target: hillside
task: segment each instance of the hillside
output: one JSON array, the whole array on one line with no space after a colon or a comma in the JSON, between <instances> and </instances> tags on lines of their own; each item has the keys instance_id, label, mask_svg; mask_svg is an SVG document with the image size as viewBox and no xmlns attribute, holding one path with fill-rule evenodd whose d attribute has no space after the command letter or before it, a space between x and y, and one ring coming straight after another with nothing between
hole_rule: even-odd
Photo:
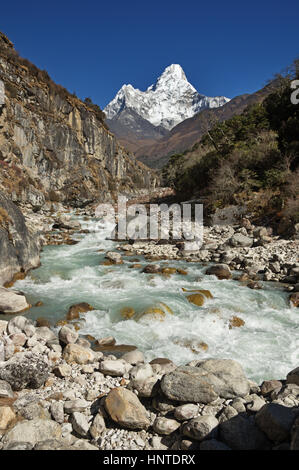
<instances>
[{"instance_id":1,"label":"hillside","mask_svg":"<svg viewBox=\"0 0 299 470\"><path fill-rule=\"evenodd\" d=\"M285 230L299 221L299 189L298 185L299 141L299 106L291 103L290 97L292 92L290 80L298 76L298 62L294 64L292 74L276 81L276 89L261 102L250 105L239 115L215 125L202 137L201 141L182 154L173 155L163 170L164 182L174 187L181 200L195 198L204 199L206 214L229 205L246 205L249 213L255 219L265 218L280 226L280 230Z\"/></svg>"},{"instance_id":2,"label":"hillside","mask_svg":"<svg viewBox=\"0 0 299 470\"><path fill-rule=\"evenodd\" d=\"M7 37L0 32L0 189L10 196L14 202L31 204L36 210L47 201L58 201L75 206L83 206L95 200L109 200L116 190L134 192L139 188L154 186L157 179L153 173L118 144L113 134L109 132L104 121L104 112L88 98L83 102L64 88L52 81L47 72L39 69L29 61L20 57Z\"/></svg>"},{"instance_id":3,"label":"hillside","mask_svg":"<svg viewBox=\"0 0 299 470\"><path fill-rule=\"evenodd\" d=\"M241 95L234 98L219 108L208 109L204 110L192 117L183 121L172 129L169 134L154 144L148 144L138 148L135 152L135 156L141 161L150 167L155 168L162 168L167 162L171 155L182 152L191 147L210 129L218 122L221 122L231 118L235 115L241 114L245 108L252 104L260 102L268 95L275 86L275 83L271 83L255 93Z\"/></svg>"}]
</instances>

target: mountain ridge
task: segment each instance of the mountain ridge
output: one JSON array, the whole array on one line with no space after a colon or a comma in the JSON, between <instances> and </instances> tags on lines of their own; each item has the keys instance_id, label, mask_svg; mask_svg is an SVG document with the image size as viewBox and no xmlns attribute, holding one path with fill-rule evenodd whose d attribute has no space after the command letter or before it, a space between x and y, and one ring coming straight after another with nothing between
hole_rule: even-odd
<instances>
[{"instance_id":1,"label":"mountain ridge","mask_svg":"<svg viewBox=\"0 0 299 470\"><path fill-rule=\"evenodd\" d=\"M113 122L121 112L129 108L133 109L137 114L151 123L155 127L161 126L169 131L179 123L186 119L207 108L212 108L221 106L230 100L223 96L209 97L199 93L188 80L182 68L179 64L170 64L158 78L155 83L151 85L144 91L134 88L131 84L123 85L114 98L104 109L106 116L108 126L113 126Z\"/></svg>"}]
</instances>

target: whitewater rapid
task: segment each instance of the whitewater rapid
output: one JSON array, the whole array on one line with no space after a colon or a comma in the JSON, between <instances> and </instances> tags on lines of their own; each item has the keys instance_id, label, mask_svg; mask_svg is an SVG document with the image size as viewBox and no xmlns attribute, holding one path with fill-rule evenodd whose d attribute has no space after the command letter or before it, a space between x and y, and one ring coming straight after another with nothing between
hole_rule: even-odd
<instances>
[{"instance_id":1,"label":"whitewater rapid","mask_svg":"<svg viewBox=\"0 0 299 470\"><path fill-rule=\"evenodd\" d=\"M88 334L98 338L114 335L118 344L134 345L144 352L147 360L159 357L166 357L178 364L184 364L194 359L217 358L229 358L237 360L242 364L248 377L258 382L268 379L283 379L289 371L299 365L299 321L298 310L289 306L286 293L269 283L263 283L263 290L253 290L233 280L219 280L215 277L204 275L206 268L198 263L188 263L184 261L163 261L159 264L183 268L189 272L187 276L176 274L169 278L141 273L141 269L129 269L133 259L145 265L150 263L141 256L123 257L124 265L102 266L106 251L115 250L118 243L105 239L112 229L93 221L80 220L82 227L90 230L89 234L75 236L80 242L75 245L45 246L42 254L41 265L24 279L16 282L14 287L24 292L32 305L41 300L44 305L30 309L27 316L33 319L43 316L49 319L53 325L60 319L64 318L70 306L79 302L88 302L96 309L82 315L80 334ZM125 320L121 315L122 307L132 307L137 313L159 302L167 304L173 312L162 321L146 318ZM188 302L182 288L191 289L201 288L210 290L215 298L206 300L202 308ZM243 319L245 326L229 329L229 319L235 315ZM207 350L199 349L198 344L203 342L209 346Z\"/></svg>"}]
</instances>

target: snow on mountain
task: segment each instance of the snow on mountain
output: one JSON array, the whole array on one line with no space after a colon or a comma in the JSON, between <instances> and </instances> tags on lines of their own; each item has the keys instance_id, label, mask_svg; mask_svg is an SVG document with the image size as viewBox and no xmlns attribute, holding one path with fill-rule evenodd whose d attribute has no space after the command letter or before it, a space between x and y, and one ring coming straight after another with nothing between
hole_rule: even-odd
<instances>
[{"instance_id":1,"label":"snow on mountain","mask_svg":"<svg viewBox=\"0 0 299 470\"><path fill-rule=\"evenodd\" d=\"M193 116L204 109L222 106L230 100L224 96L208 97L197 92L195 88L189 83L181 66L177 64L172 64L166 68L155 84L151 85L145 92L135 88L131 85L124 85L118 92L113 100L108 104L104 110L109 121L114 118L122 111L129 108L133 109L135 112L155 126L161 126L169 130L184 120Z\"/></svg>"}]
</instances>

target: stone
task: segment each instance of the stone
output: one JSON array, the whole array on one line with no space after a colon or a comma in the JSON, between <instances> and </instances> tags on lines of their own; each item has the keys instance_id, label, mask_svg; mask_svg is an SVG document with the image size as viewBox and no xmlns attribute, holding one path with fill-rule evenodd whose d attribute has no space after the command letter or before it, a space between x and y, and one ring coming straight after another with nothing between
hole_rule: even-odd
<instances>
[{"instance_id":1,"label":"stone","mask_svg":"<svg viewBox=\"0 0 299 470\"><path fill-rule=\"evenodd\" d=\"M41 404L42 403L37 403L33 402L19 409L19 414L21 414L24 418L28 420L41 419L50 419L50 415L47 409L44 408Z\"/></svg>"},{"instance_id":2,"label":"stone","mask_svg":"<svg viewBox=\"0 0 299 470\"><path fill-rule=\"evenodd\" d=\"M72 400L69 400L64 402L64 409L65 413L70 414L77 412L82 412L86 410L90 405L90 403L83 399L76 399Z\"/></svg>"},{"instance_id":3,"label":"stone","mask_svg":"<svg viewBox=\"0 0 299 470\"><path fill-rule=\"evenodd\" d=\"M89 304L85 302L83 302L71 306L68 311L67 316L66 314L66 318L69 322L70 321L81 318L80 317L80 313L86 313L86 312L94 310L94 308Z\"/></svg>"},{"instance_id":4,"label":"stone","mask_svg":"<svg viewBox=\"0 0 299 470\"><path fill-rule=\"evenodd\" d=\"M257 427L253 419L249 417L243 416L243 414L237 414L237 415L219 424L219 432L220 440L222 441L233 450L267 450L272 446L263 432Z\"/></svg>"},{"instance_id":5,"label":"stone","mask_svg":"<svg viewBox=\"0 0 299 470\"><path fill-rule=\"evenodd\" d=\"M143 397L153 397L157 395L159 391L159 382L160 384L159 376L154 376L150 377L145 380L131 380L129 384L129 388L137 391L138 392L138 396Z\"/></svg>"},{"instance_id":6,"label":"stone","mask_svg":"<svg viewBox=\"0 0 299 470\"><path fill-rule=\"evenodd\" d=\"M121 360L114 360L104 359L100 364L99 370L103 373L103 374L108 375L115 377L121 377L127 373L130 367L129 365L126 361L119 359Z\"/></svg>"},{"instance_id":7,"label":"stone","mask_svg":"<svg viewBox=\"0 0 299 470\"><path fill-rule=\"evenodd\" d=\"M89 424L87 416L82 413L78 412L74 412L72 415L71 419L71 423L74 431L78 434L83 437L87 437L89 429Z\"/></svg>"},{"instance_id":8,"label":"stone","mask_svg":"<svg viewBox=\"0 0 299 470\"><path fill-rule=\"evenodd\" d=\"M66 362L70 363L85 364L91 363L93 362L95 357L93 351L90 349L81 346L77 344L70 343L64 348L63 353L63 358L64 358Z\"/></svg>"},{"instance_id":9,"label":"stone","mask_svg":"<svg viewBox=\"0 0 299 470\"><path fill-rule=\"evenodd\" d=\"M122 356L122 359L132 365L135 365L139 363L144 363L145 357L144 359L144 354L140 351L136 349L137 350L130 351L126 353Z\"/></svg>"},{"instance_id":10,"label":"stone","mask_svg":"<svg viewBox=\"0 0 299 470\"><path fill-rule=\"evenodd\" d=\"M249 402L247 402L247 410L248 410L255 413L259 411L266 403L264 399L255 394L253 394L249 397L253 400Z\"/></svg>"},{"instance_id":11,"label":"stone","mask_svg":"<svg viewBox=\"0 0 299 470\"><path fill-rule=\"evenodd\" d=\"M99 438L103 433L106 429L105 421L104 418L101 413L98 413L94 418L94 419L90 427L89 432L93 439L98 440Z\"/></svg>"},{"instance_id":12,"label":"stone","mask_svg":"<svg viewBox=\"0 0 299 470\"><path fill-rule=\"evenodd\" d=\"M62 327L59 332L59 338L60 342L67 345L69 344L76 343L77 340L79 336L78 332L77 332L73 329L65 325L65 326Z\"/></svg>"},{"instance_id":13,"label":"stone","mask_svg":"<svg viewBox=\"0 0 299 470\"><path fill-rule=\"evenodd\" d=\"M116 339L114 337L110 336L108 337L102 338L96 341L96 345L101 346L114 346L116 343Z\"/></svg>"},{"instance_id":14,"label":"stone","mask_svg":"<svg viewBox=\"0 0 299 470\"><path fill-rule=\"evenodd\" d=\"M124 388L120 387L111 390L105 400L105 407L112 420L121 426L130 429L145 429L149 427L150 423L145 408L134 393Z\"/></svg>"},{"instance_id":15,"label":"stone","mask_svg":"<svg viewBox=\"0 0 299 470\"><path fill-rule=\"evenodd\" d=\"M269 381L264 381L261 386L261 393L263 396L267 396L268 395L273 391L277 389L281 389L282 388L282 384L280 381L276 380L267 380Z\"/></svg>"},{"instance_id":16,"label":"stone","mask_svg":"<svg viewBox=\"0 0 299 470\"><path fill-rule=\"evenodd\" d=\"M159 273L160 271L160 265L154 264L149 264L151 265L146 265L142 271L143 273L147 273L152 274Z\"/></svg>"},{"instance_id":17,"label":"stone","mask_svg":"<svg viewBox=\"0 0 299 470\"><path fill-rule=\"evenodd\" d=\"M247 236L240 233L235 233L229 240L228 242L230 246L235 247L251 247L253 243L253 238Z\"/></svg>"},{"instance_id":18,"label":"stone","mask_svg":"<svg viewBox=\"0 0 299 470\"><path fill-rule=\"evenodd\" d=\"M12 407L6 406L0 406L0 431L6 430L11 423L15 420L15 414L11 408Z\"/></svg>"},{"instance_id":19,"label":"stone","mask_svg":"<svg viewBox=\"0 0 299 470\"><path fill-rule=\"evenodd\" d=\"M48 364L38 355L30 353L24 353L20 354L15 354L11 359L10 358L0 370L0 379L4 380L9 383L14 391L18 391L27 388L31 388L35 389L40 387L44 384L48 377L50 372Z\"/></svg>"},{"instance_id":20,"label":"stone","mask_svg":"<svg viewBox=\"0 0 299 470\"><path fill-rule=\"evenodd\" d=\"M28 337L32 337L35 333L36 330L31 320L28 319L22 316L18 316L9 321L9 322L7 326L7 330L10 335L18 333L23 333Z\"/></svg>"},{"instance_id":21,"label":"stone","mask_svg":"<svg viewBox=\"0 0 299 470\"><path fill-rule=\"evenodd\" d=\"M198 406L194 404L186 404L179 406L175 409L174 414L174 416L177 420L182 421L189 420L196 417L198 414Z\"/></svg>"},{"instance_id":22,"label":"stone","mask_svg":"<svg viewBox=\"0 0 299 470\"><path fill-rule=\"evenodd\" d=\"M216 438L217 434L218 420L212 416L206 415L204 416L200 416L191 420L183 426L182 433L183 435L199 441L206 439Z\"/></svg>"},{"instance_id":23,"label":"stone","mask_svg":"<svg viewBox=\"0 0 299 470\"><path fill-rule=\"evenodd\" d=\"M26 335L23 333L16 333L11 335L10 334L10 338L12 342L15 346L24 346L25 342L26 344L27 339Z\"/></svg>"},{"instance_id":24,"label":"stone","mask_svg":"<svg viewBox=\"0 0 299 470\"><path fill-rule=\"evenodd\" d=\"M267 403L256 415L255 420L257 425L273 443L280 443L289 439L292 426L294 422L296 417L299 413L299 409L295 410L281 405L277 403Z\"/></svg>"},{"instance_id":25,"label":"stone","mask_svg":"<svg viewBox=\"0 0 299 470\"><path fill-rule=\"evenodd\" d=\"M70 365L62 363L53 369L53 373L56 374L54 375L61 378L70 376L72 372L72 369Z\"/></svg>"},{"instance_id":26,"label":"stone","mask_svg":"<svg viewBox=\"0 0 299 470\"><path fill-rule=\"evenodd\" d=\"M121 264L123 263L122 258L120 253L114 252L107 252L105 256L105 258L106 258L114 264Z\"/></svg>"},{"instance_id":27,"label":"stone","mask_svg":"<svg viewBox=\"0 0 299 470\"><path fill-rule=\"evenodd\" d=\"M29 304L28 304L25 296L21 294L16 291L9 290L3 287L0 287L0 313L8 314L12 314L16 313L21 312L29 308Z\"/></svg>"},{"instance_id":28,"label":"stone","mask_svg":"<svg viewBox=\"0 0 299 470\"><path fill-rule=\"evenodd\" d=\"M51 329L46 326L40 326L42 327L37 327L36 330L35 334L38 341L43 341L46 343L57 340L57 338L55 334Z\"/></svg>"},{"instance_id":29,"label":"stone","mask_svg":"<svg viewBox=\"0 0 299 470\"><path fill-rule=\"evenodd\" d=\"M204 295L203 295L199 293L195 293L197 294L193 294L189 295L186 297L189 302L194 304L198 306L203 306L204 302Z\"/></svg>"},{"instance_id":30,"label":"stone","mask_svg":"<svg viewBox=\"0 0 299 470\"><path fill-rule=\"evenodd\" d=\"M181 366L171 373L164 376L161 383L161 388L163 392L168 398L183 401L207 404L219 397L228 399L229 398L241 397L247 395L251 389L248 381L240 364L236 361L225 359L210 359L197 362L197 367L187 366Z\"/></svg>"},{"instance_id":31,"label":"stone","mask_svg":"<svg viewBox=\"0 0 299 470\"><path fill-rule=\"evenodd\" d=\"M290 293L289 300L291 305L295 307L299 307L299 292L295 292L291 294Z\"/></svg>"},{"instance_id":32,"label":"stone","mask_svg":"<svg viewBox=\"0 0 299 470\"><path fill-rule=\"evenodd\" d=\"M28 421L23 421L18 423L10 430L6 433L2 439L2 441L5 446L10 443L21 443L25 441L33 446L40 442L50 439L61 439L61 428L59 424L51 420L39 419Z\"/></svg>"},{"instance_id":33,"label":"stone","mask_svg":"<svg viewBox=\"0 0 299 470\"><path fill-rule=\"evenodd\" d=\"M179 422L173 419L169 419L164 417L157 417L153 425L153 430L159 434L164 435L169 435L176 431L180 426Z\"/></svg>"},{"instance_id":34,"label":"stone","mask_svg":"<svg viewBox=\"0 0 299 470\"><path fill-rule=\"evenodd\" d=\"M136 381L141 381L143 382L153 376L153 370L151 365L147 363L148 364L141 364L131 368L130 373L130 379Z\"/></svg>"},{"instance_id":35,"label":"stone","mask_svg":"<svg viewBox=\"0 0 299 470\"><path fill-rule=\"evenodd\" d=\"M233 329L232 328L244 326L245 322L244 320L236 316L234 316L230 318L229 323L229 329Z\"/></svg>"},{"instance_id":36,"label":"stone","mask_svg":"<svg viewBox=\"0 0 299 470\"><path fill-rule=\"evenodd\" d=\"M14 394L10 384L7 382L3 380L0 380L0 398L13 398L14 396Z\"/></svg>"},{"instance_id":37,"label":"stone","mask_svg":"<svg viewBox=\"0 0 299 470\"><path fill-rule=\"evenodd\" d=\"M50 410L52 417L57 423L62 424L64 421L64 407L62 402L60 401L53 401L50 406Z\"/></svg>"},{"instance_id":38,"label":"stone","mask_svg":"<svg viewBox=\"0 0 299 470\"><path fill-rule=\"evenodd\" d=\"M299 367L298 367L294 369L287 374L287 378L286 380L288 384L292 384L299 385Z\"/></svg>"},{"instance_id":39,"label":"stone","mask_svg":"<svg viewBox=\"0 0 299 470\"><path fill-rule=\"evenodd\" d=\"M205 379L196 367L182 366L174 370L174 371L164 375L161 382L161 389L165 396L171 400L179 401L183 402L202 403L208 404L218 398L218 396L211 385L207 383Z\"/></svg>"},{"instance_id":40,"label":"stone","mask_svg":"<svg viewBox=\"0 0 299 470\"><path fill-rule=\"evenodd\" d=\"M206 274L209 275L213 275L217 276L217 278L221 280L224 279L230 279L232 278L232 274L228 265L224 264L217 264L210 267L206 270Z\"/></svg>"}]
</instances>

